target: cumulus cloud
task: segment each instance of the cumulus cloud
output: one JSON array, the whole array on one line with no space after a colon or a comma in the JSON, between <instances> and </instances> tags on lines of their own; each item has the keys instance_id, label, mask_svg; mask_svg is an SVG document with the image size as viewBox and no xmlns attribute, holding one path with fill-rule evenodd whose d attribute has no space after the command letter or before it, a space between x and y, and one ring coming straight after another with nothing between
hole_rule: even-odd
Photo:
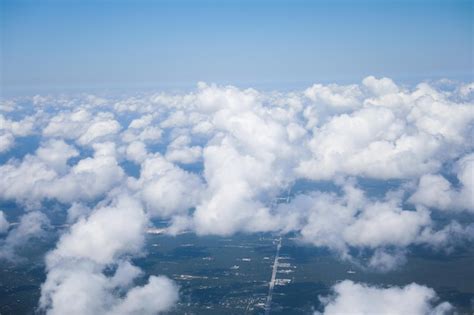
<instances>
[{"instance_id":1,"label":"cumulus cloud","mask_svg":"<svg viewBox=\"0 0 474 315\"><path fill-rule=\"evenodd\" d=\"M406 262L406 258L404 250L397 249L399 250L392 251L385 249L377 249L372 256L369 261L369 266L376 270L383 272L390 271L396 269L402 265Z\"/></svg>"},{"instance_id":2,"label":"cumulus cloud","mask_svg":"<svg viewBox=\"0 0 474 315\"><path fill-rule=\"evenodd\" d=\"M100 206L93 210L89 216L80 218L61 238L53 251L46 256L47 278L41 289L40 308L49 314L156 314L172 307L178 298L178 289L172 281L164 277L149 276L148 283L142 286L133 286L134 280L141 275L140 269L132 264L127 260L130 256L139 255L144 241L144 233L148 220L139 202L129 196L122 194L107 205ZM115 266L115 273L111 276L105 276L104 271L107 266Z\"/></svg>"},{"instance_id":3,"label":"cumulus cloud","mask_svg":"<svg viewBox=\"0 0 474 315\"><path fill-rule=\"evenodd\" d=\"M447 302L439 302L436 294L434 290L425 286L414 283L401 287L396 287L382 288L363 284L355 283L349 280L345 280L333 286L332 290L334 292L332 296L320 298L325 310L321 313L316 311L315 315L350 314L406 314L421 315L434 314L438 315L451 314L454 310L451 304Z\"/></svg>"},{"instance_id":4,"label":"cumulus cloud","mask_svg":"<svg viewBox=\"0 0 474 315\"><path fill-rule=\"evenodd\" d=\"M145 214L138 203L132 199L125 197L121 197L115 204L107 207L102 207L94 211L86 218L82 218L73 225L67 234L62 236L54 251L48 255L48 265L54 265L56 261L70 258L87 259L105 265L114 261L116 258L125 253L137 253L141 247L143 242L143 233L147 220Z\"/></svg>"},{"instance_id":5,"label":"cumulus cloud","mask_svg":"<svg viewBox=\"0 0 474 315\"><path fill-rule=\"evenodd\" d=\"M474 109L470 84L458 85L447 93L435 84L421 83L413 87L397 85L392 79L369 76L358 85L314 84L306 89L287 92L268 92L202 83L194 90L187 93L156 93L106 99L89 95L78 97L51 97L35 96L31 100L37 113L31 116L8 111L1 117L0 147L10 150L15 137L38 132L42 138L35 152L6 161L0 168L0 199L16 201L31 210L46 200L60 201L68 206L68 222L77 224L71 231L90 225L88 220L97 219L94 206L113 192L131 195L141 203L146 216L169 219L169 234L191 229L199 234L229 235L240 232L259 232L294 233L303 241L316 246L325 246L347 259L352 249L371 252L367 265L383 271L399 267L411 245L426 245L436 248L452 245L450 240L472 239L471 223L449 220L438 225L432 219L432 209L472 211L472 143L471 138ZM360 179L397 180L397 193L374 196L365 191ZM331 182L337 188L331 192L314 189L291 193L286 204L281 202L281 196L302 179L316 184ZM124 167L130 161L140 167L136 177L127 176ZM74 255L79 255L65 237L60 242Z\"/></svg>"},{"instance_id":6,"label":"cumulus cloud","mask_svg":"<svg viewBox=\"0 0 474 315\"><path fill-rule=\"evenodd\" d=\"M361 100L363 95L358 85L341 86L333 84L328 85L316 84L309 88L304 91L305 96L312 100L312 101L331 106L337 108L352 108L362 105Z\"/></svg>"},{"instance_id":7,"label":"cumulus cloud","mask_svg":"<svg viewBox=\"0 0 474 315\"><path fill-rule=\"evenodd\" d=\"M126 143L137 141L145 142L150 143L155 143L160 141L163 133L162 129L156 126L147 126L143 128L134 127L130 127L121 134L122 140Z\"/></svg>"},{"instance_id":8,"label":"cumulus cloud","mask_svg":"<svg viewBox=\"0 0 474 315\"><path fill-rule=\"evenodd\" d=\"M474 239L473 222L452 219L450 210L465 211L464 216L473 212L473 149L472 136L474 117L472 83L454 85L449 92L435 84L421 83L413 87L397 85L392 79L369 76L358 85L315 84L305 89L287 92L268 92L202 83L188 93L153 93L130 97L105 98L92 95L72 96L35 96L31 98L32 108L23 112L10 101L2 101L0 119L0 152L5 161L0 167L0 200L14 201L26 210L17 225L8 222L0 211L1 258L14 257L18 248L47 229L49 219L40 211L43 201L61 202L67 210L67 222L71 224L46 258L47 277L42 287L40 305L42 311L51 314L152 314L169 310L178 298L178 288L170 279L153 275L146 277L130 258L143 255L144 232L154 217L169 220L168 233L176 234L188 229L200 235L226 235L257 232L292 233L302 242L329 249L344 259L355 261L362 252L366 267L383 272L401 267L414 244L448 252L458 244ZM334 295L323 300L327 314L349 311L362 313L443 314L453 309L446 303L437 303L434 290L415 284L403 287L381 288L344 281L334 286ZM34 134L40 137L38 148L28 154L13 151L20 138ZM373 194L365 190L363 183L366 179L375 180L383 191L386 180L397 180L388 193ZM131 162L140 168L137 177L128 176L124 165ZM308 190L291 191L301 181L310 181ZM434 221L432 211L442 210L446 220ZM331 183L334 189L321 190L310 185Z\"/></svg>"},{"instance_id":9,"label":"cumulus cloud","mask_svg":"<svg viewBox=\"0 0 474 315\"><path fill-rule=\"evenodd\" d=\"M456 163L457 173L457 177L459 181L459 188L455 188L450 182L441 175L431 174L427 174L422 176L419 181L418 188L409 200L415 204L445 210L466 210L474 213L474 155L472 153L463 157Z\"/></svg>"},{"instance_id":10,"label":"cumulus cloud","mask_svg":"<svg viewBox=\"0 0 474 315\"><path fill-rule=\"evenodd\" d=\"M12 228L8 232L5 239L0 241L0 259L6 259L13 260L17 258L16 251L17 248L25 244L30 240L34 238L39 238L43 236L50 223L46 215L39 211L32 211L21 216L19 222ZM1 217L0 221L4 220L0 224L4 227L3 234L7 231L9 225L4 216L3 212L1 212Z\"/></svg>"},{"instance_id":11,"label":"cumulus cloud","mask_svg":"<svg viewBox=\"0 0 474 315\"><path fill-rule=\"evenodd\" d=\"M195 163L199 161L202 155L202 148L199 146L190 146L191 142L191 138L186 135L180 135L169 144L167 148L166 157L169 161L176 162L185 163L183 164Z\"/></svg>"},{"instance_id":12,"label":"cumulus cloud","mask_svg":"<svg viewBox=\"0 0 474 315\"><path fill-rule=\"evenodd\" d=\"M59 140L53 140L38 149L35 155L28 155L20 162L12 160L0 167L0 176L4 179L0 184L0 196L4 199L10 199L29 204L36 204L46 198L56 199L59 201L68 203L80 200L92 200L106 193L115 185L119 184L123 178L124 174L116 159L115 152L115 145L111 143L99 143L92 145L95 151L93 157L84 158L71 167L66 164L69 159L78 155L77 149Z\"/></svg>"},{"instance_id":13,"label":"cumulus cloud","mask_svg":"<svg viewBox=\"0 0 474 315\"><path fill-rule=\"evenodd\" d=\"M120 128L120 125L116 120L108 120L95 122L87 128L87 130L79 137L78 142L81 144L88 144L94 141L99 138L102 138L109 135L112 135L118 132Z\"/></svg>"},{"instance_id":14,"label":"cumulus cloud","mask_svg":"<svg viewBox=\"0 0 474 315\"><path fill-rule=\"evenodd\" d=\"M139 163L143 162L147 155L148 154L146 146L143 142L139 141L134 141L127 146L126 151L126 158L134 162Z\"/></svg>"},{"instance_id":15,"label":"cumulus cloud","mask_svg":"<svg viewBox=\"0 0 474 315\"><path fill-rule=\"evenodd\" d=\"M166 277L154 277L153 275L145 286L132 288L127 294L124 299L109 312L111 314L148 314L150 315L160 313L169 310L176 302L178 298L176 285Z\"/></svg>"},{"instance_id":16,"label":"cumulus cloud","mask_svg":"<svg viewBox=\"0 0 474 315\"><path fill-rule=\"evenodd\" d=\"M0 114L0 154L7 152L14 147L15 143L15 137L24 137L32 134L35 126L35 117L31 116L26 117L20 120L16 120L10 119L2 114ZM8 112L12 112L15 107L8 107ZM7 105L9 102L3 102L1 103Z\"/></svg>"},{"instance_id":17,"label":"cumulus cloud","mask_svg":"<svg viewBox=\"0 0 474 315\"><path fill-rule=\"evenodd\" d=\"M11 112L15 110L16 102L13 100L0 100L0 111L7 112Z\"/></svg>"},{"instance_id":18,"label":"cumulus cloud","mask_svg":"<svg viewBox=\"0 0 474 315\"><path fill-rule=\"evenodd\" d=\"M453 220L448 224L444 226L440 229L435 230L430 228L424 229L421 233L418 239L418 243L425 244L442 250L449 253L458 245L462 245L466 243L474 241L474 223L471 222L466 224L462 224L455 220Z\"/></svg>"},{"instance_id":19,"label":"cumulus cloud","mask_svg":"<svg viewBox=\"0 0 474 315\"><path fill-rule=\"evenodd\" d=\"M458 91L459 95L463 98L467 98L473 94L474 92L474 83L468 83L466 84L462 84L462 85L458 87Z\"/></svg>"},{"instance_id":20,"label":"cumulus cloud","mask_svg":"<svg viewBox=\"0 0 474 315\"><path fill-rule=\"evenodd\" d=\"M0 134L0 153L3 153L8 151L13 147L14 143L14 136L10 133L2 133L4 134Z\"/></svg>"},{"instance_id":21,"label":"cumulus cloud","mask_svg":"<svg viewBox=\"0 0 474 315\"><path fill-rule=\"evenodd\" d=\"M276 230L278 223L273 222L268 203L280 190L293 180L292 168L300 150L295 144L304 134L301 127L285 128L295 113L288 112L283 108L266 106L260 93L251 89L241 91L232 87L219 88L202 84L197 95L197 110L210 116L209 122L213 125L214 135L203 150L204 178L207 184L206 190L192 217L193 225L198 233L226 235L242 230L247 232Z\"/></svg>"},{"instance_id":22,"label":"cumulus cloud","mask_svg":"<svg viewBox=\"0 0 474 315\"><path fill-rule=\"evenodd\" d=\"M43 135L47 137L58 137L66 139L75 139L79 145L88 145L97 142L101 142L112 139L114 135L120 131L121 125L114 119L114 115L109 112L100 112L93 114L88 110L84 108L79 108L72 112L70 111L61 111L50 119L48 124L43 130Z\"/></svg>"},{"instance_id":23,"label":"cumulus cloud","mask_svg":"<svg viewBox=\"0 0 474 315\"><path fill-rule=\"evenodd\" d=\"M74 147L67 144L62 140L50 140L36 151L36 156L48 166L60 173L65 171L67 167L67 162L70 158L75 157L79 155L79 153Z\"/></svg>"},{"instance_id":24,"label":"cumulus cloud","mask_svg":"<svg viewBox=\"0 0 474 315\"><path fill-rule=\"evenodd\" d=\"M26 136L32 133L35 125L35 117L31 116L28 116L20 120L16 120L10 119L6 117L2 114L0 114L0 130L4 132L8 132L16 136Z\"/></svg>"},{"instance_id":25,"label":"cumulus cloud","mask_svg":"<svg viewBox=\"0 0 474 315\"><path fill-rule=\"evenodd\" d=\"M393 94L399 92L399 87L389 78L385 78L378 79L373 76L369 76L365 78L364 78L362 82L365 87L368 88L369 91L378 96L381 96L389 94Z\"/></svg>"},{"instance_id":26,"label":"cumulus cloud","mask_svg":"<svg viewBox=\"0 0 474 315\"><path fill-rule=\"evenodd\" d=\"M401 90L390 80L385 78L378 80L370 76L363 81L370 89L375 96L366 98L363 107L350 113L331 116L328 121L313 130L313 136L308 144L312 154L310 158L301 162L298 171L304 176L314 179L330 179L339 174L346 174L384 179L395 178L410 178L439 170L443 162L457 156L466 150L472 150L472 145L462 140L469 137L470 125L474 116L474 107L470 104L454 103L445 95L426 84L421 84L413 91Z\"/></svg>"},{"instance_id":27,"label":"cumulus cloud","mask_svg":"<svg viewBox=\"0 0 474 315\"><path fill-rule=\"evenodd\" d=\"M131 189L137 191L151 215L164 218L168 218L176 214L187 213L188 210L197 204L204 188L202 180L195 174L187 172L168 161L161 155L157 154L146 159L142 162L140 176L138 180L129 182Z\"/></svg>"},{"instance_id":28,"label":"cumulus cloud","mask_svg":"<svg viewBox=\"0 0 474 315\"><path fill-rule=\"evenodd\" d=\"M405 261L405 253L404 249L413 244L423 244L428 240L422 235L431 232L433 223L429 213L426 209L406 210L401 207L401 200L395 196L387 195L384 200L374 201L368 198L365 193L351 182L347 182L342 185L343 194L320 192L298 196L288 204L280 207L290 208L292 213L300 213L296 227L300 234L302 241L318 246L326 247L334 251L344 258L351 259L350 248L372 250L373 253L368 265L384 272L395 268Z\"/></svg>"}]
</instances>

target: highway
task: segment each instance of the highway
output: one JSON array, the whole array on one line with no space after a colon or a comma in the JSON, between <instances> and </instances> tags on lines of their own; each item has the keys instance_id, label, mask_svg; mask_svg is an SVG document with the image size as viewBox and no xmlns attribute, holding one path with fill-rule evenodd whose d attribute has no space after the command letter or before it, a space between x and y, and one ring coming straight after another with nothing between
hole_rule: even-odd
<instances>
[{"instance_id":1,"label":"highway","mask_svg":"<svg viewBox=\"0 0 474 315\"><path fill-rule=\"evenodd\" d=\"M269 290L265 306L265 315L269 315L270 314L272 298L273 291L276 279L276 277L278 266L279 254L281 246L281 236L278 241L276 253L274 263L273 262L272 274L271 279L269 283Z\"/></svg>"}]
</instances>

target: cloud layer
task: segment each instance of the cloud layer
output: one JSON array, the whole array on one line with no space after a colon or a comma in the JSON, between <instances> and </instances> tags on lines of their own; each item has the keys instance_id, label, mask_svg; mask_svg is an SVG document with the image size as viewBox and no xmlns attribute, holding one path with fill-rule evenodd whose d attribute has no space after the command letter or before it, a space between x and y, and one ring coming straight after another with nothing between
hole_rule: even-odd
<instances>
[{"instance_id":1,"label":"cloud layer","mask_svg":"<svg viewBox=\"0 0 474 315\"><path fill-rule=\"evenodd\" d=\"M51 313L65 313L73 302L77 310L95 313L112 309L116 313L151 313L168 309L177 298L177 289L169 280L151 275L146 286L132 287L141 271L130 263L130 257L142 254L143 234L153 218L167 219L169 234L192 231L200 235L226 235L257 232L294 233L303 242L330 249L344 259L356 261L355 252L369 254L365 267L385 271L400 267L413 244L443 250L474 240L473 144L472 139L474 116L472 84L424 82L412 87L398 85L390 79L370 77L353 85L317 84L303 90L284 92L268 92L202 83L189 93L150 93L126 97L85 95L39 96L6 100L0 114L0 154L5 162L0 167L0 200L15 202L25 210L19 226L11 228L8 215L0 215L0 232L4 237L1 255L13 257L16 245L42 232L49 219L40 211L46 202L56 202L67 208L70 227L47 257L47 279L42 288L41 307ZM38 146L19 156L14 150L30 137L39 140ZM440 223L434 219L433 213L442 213L447 219ZM350 289L370 291L368 287L346 284ZM399 290L422 290L422 296L432 299L425 289L404 288ZM81 297L76 299L67 294L74 287ZM113 277L104 275L105 268L115 269ZM460 222L454 218L460 213L470 219ZM297 188L301 182L311 183L304 189ZM140 306L137 299L150 300ZM155 293L163 298L151 299Z\"/></svg>"}]
</instances>

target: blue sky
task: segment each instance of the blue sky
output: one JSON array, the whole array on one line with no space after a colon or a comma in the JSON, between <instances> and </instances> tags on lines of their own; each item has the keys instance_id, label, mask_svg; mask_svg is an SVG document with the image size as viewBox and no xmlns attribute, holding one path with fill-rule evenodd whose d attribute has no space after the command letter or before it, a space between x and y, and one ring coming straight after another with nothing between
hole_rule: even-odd
<instances>
[{"instance_id":1,"label":"blue sky","mask_svg":"<svg viewBox=\"0 0 474 315\"><path fill-rule=\"evenodd\" d=\"M239 85L287 87L314 82L355 82L367 75L387 76L405 82L443 77L472 81L473 57L473 1L455 0L425 1L271 1L267 0L243 1L183 1L73 1L17 1L1 0L1 44L2 90L14 89L79 87L188 86L200 80L225 84L230 83Z\"/></svg>"}]
</instances>

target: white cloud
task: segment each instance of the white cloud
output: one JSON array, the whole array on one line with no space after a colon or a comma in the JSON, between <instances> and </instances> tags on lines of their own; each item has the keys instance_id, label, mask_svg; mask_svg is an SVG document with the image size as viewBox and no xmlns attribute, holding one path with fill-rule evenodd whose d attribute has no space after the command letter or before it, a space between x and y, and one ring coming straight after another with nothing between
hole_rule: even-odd
<instances>
[{"instance_id":1,"label":"white cloud","mask_svg":"<svg viewBox=\"0 0 474 315\"><path fill-rule=\"evenodd\" d=\"M70 158L75 157L79 155L79 153L74 147L67 144L62 140L51 140L39 148L36 152L36 156L48 166L52 168L56 171L60 173L64 172L67 168L67 162Z\"/></svg>"},{"instance_id":2,"label":"white cloud","mask_svg":"<svg viewBox=\"0 0 474 315\"><path fill-rule=\"evenodd\" d=\"M124 172L118 164L115 155L115 145L111 143L102 143L92 145L95 151L94 156L80 160L77 164L71 167L66 166L66 161L77 154L74 148L60 141L53 141L37 150L36 155L27 155L21 163L12 161L0 166L0 175L4 180L0 182L0 196L5 199L12 199L29 204L36 204L46 198L53 198L66 203L81 200L92 200L106 193L115 185L120 184L124 177Z\"/></svg>"},{"instance_id":3,"label":"white cloud","mask_svg":"<svg viewBox=\"0 0 474 315\"><path fill-rule=\"evenodd\" d=\"M101 142L113 139L113 137L121 130L121 125L114 119L114 115L109 112L100 112L92 114L90 111L84 108L79 108L74 111L61 111L50 119L47 125L43 130L43 135L47 137L53 137L76 140L79 145L88 145L97 142Z\"/></svg>"},{"instance_id":4,"label":"white cloud","mask_svg":"<svg viewBox=\"0 0 474 315\"><path fill-rule=\"evenodd\" d=\"M467 150L472 150L472 144L465 141L469 136L470 125L474 118L474 107L470 104L451 102L446 95L435 90L427 84L420 84L414 91L400 90L391 80L385 79L377 80L369 76L363 83L369 87L376 97L365 99L363 108L344 114L330 116L327 121L314 129L312 138L308 144L311 154L311 158L301 161L298 171L301 175L313 179L333 179L336 174L344 174L384 179L395 178L413 178L425 173L439 170L443 162L454 158Z\"/></svg>"},{"instance_id":5,"label":"white cloud","mask_svg":"<svg viewBox=\"0 0 474 315\"><path fill-rule=\"evenodd\" d=\"M312 153L311 159L301 162L298 170L301 175L314 179L331 179L338 174L359 175L382 179L410 177L439 167L439 162L431 158L440 147L439 141L422 134L409 135L404 133L407 127L405 122L397 118L392 111L384 108L365 108L348 115L335 116L319 129L313 131L314 136L309 143L309 147Z\"/></svg>"},{"instance_id":6,"label":"white cloud","mask_svg":"<svg viewBox=\"0 0 474 315\"><path fill-rule=\"evenodd\" d=\"M124 177L124 172L118 164L115 155L115 144L110 143L99 143L93 145L95 151L93 157L89 157L81 160L71 168L69 173L51 182L43 188L45 196L58 199L60 201L68 203L79 200L92 200L108 192L113 186L120 185Z\"/></svg>"},{"instance_id":7,"label":"white cloud","mask_svg":"<svg viewBox=\"0 0 474 315\"><path fill-rule=\"evenodd\" d=\"M125 253L135 254L139 252L144 239L143 231L147 223L147 219L139 203L132 199L124 196L117 200L116 204L106 207L102 207L95 210L86 218L82 218L73 225L68 233L62 236L54 251L48 255L47 260L49 265L54 265L58 260L75 258L78 259L87 259L104 265L112 262Z\"/></svg>"},{"instance_id":8,"label":"white cloud","mask_svg":"<svg viewBox=\"0 0 474 315\"><path fill-rule=\"evenodd\" d=\"M456 167L458 169L457 174L460 186L459 188L454 188L450 182L440 175L427 174L422 176L419 181L418 187L414 194L410 197L409 201L417 205L435 208L442 210L449 210L453 211L460 210L466 210L474 212L474 153L465 156L458 161Z\"/></svg>"},{"instance_id":9,"label":"white cloud","mask_svg":"<svg viewBox=\"0 0 474 315\"><path fill-rule=\"evenodd\" d=\"M136 119L135 119L129 124L129 128L133 128L138 129L143 128L149 126L153 119L153 116L151 115L145 115L140 118Z\"/></svg>"},{"instance_id":10,"label":"white cloud","mask_svg":"<svg viewBox=\"0 0 474 315\"><path fill-rule=\"evenodd\" d=\"M33 132L34 126L34 117L30 116L26 117L21 120L13 120L9 119L2 114L0 114L0 130L8 132L16 136L25 136L29 135Z\"/></svg>"},{"instance_id":11,"label":"white cloud","mask_svg":"<svg viewBox=\"0 0 474 315\"><path fill-rule=\"evenodd\" d=\"M134 280L138 277L142 275L143 273L141 269L131 264L129 261L125 260L126 261L120 261L117 263L117 267L114 274L110 279L110 285L114 287L124 288L128 288L132 285Z\"/></svg>"},{"instance_id":12,"label":"white cloud","mask_svg":"<svg viewBox=\"0 0 474 315\"><path fill-rule=\"evenodd\" d=\"M242 155L231 145L224 142L221 146L208 146L204 151L205 178L208 185L203 202L198 205L194 214L194 219L197 232L204 234L217 234L226 235L234 233L240 230L249 231L265 231L272 230L272 224L269 210L262 202L257 199L259 193L277 186L281 180L278 173L272 173L271 164L266 164L257 158L250 155Z\"/></svg>"},{"instance_id":13,"label":"white cloud","mask_svg":"<svg viewBox=\"0 0 474 315\"><path fill-rule=\"evenodd\" d=\"M140 178L131 184L132 189L137 190L147 209L151 215L166 218L168 218L173 215L185 213L197 204L201 196L204 186L201 180L197 175L187 172L168 161L160 155L157 154L144 160L141 165L141 169Z\"/></svg>"},{"instance_id":14,"label":"white cloud","mask_svg":"<svg viewBox=\"0 0 474 315\"><path fill-rule=\"evenodd\" d=\"M404 250L399 250L394 252L390 252L386 250L382 249L377 249L369 261L369 266L379 271L383 272L390 271L396 269L402 265L406 262L406 258Z\"/></svg>"},{"instance_id":15,"label":"white cloud","mask_svg":"<svg viewBox=\"0 0 474 315\"><path fill-rule=\"evenodd\" d=\"M288 204L282 204L277 207L276 215L272 218L274 222L280 222L279 230L298 232L302 241L320 247L327 247L344 259L358 260L357 256L352 256L351 249L370 255L366 266L383 272L398 268L406 261L405 257L411 245L421 245L440 250L446 250L456 245L474 239L473 225L466 224L462 225L454 221L442 227L437 227L432 220L428 209L421 207L416 210L406 210L401 207L402 201L399 194L389 193L381 200L374 201L366 196L362 190L349 181L342 185L343 193L339 195L334 193L314 192L297 196ZM279 220L280 214L284 217L283 221Z\"/></svg>"},{"instance_id":16,"label":"white cloud","mask_svg":"<svg viewBox=\"0 0 474 315\"><path fill-rule=\"evenodd\" d=\"M420 232L423 227L431 223L429 212L420 210L414 211L402 210L398 205L393 202L385 202L383 203L378 202L366 205L355 221L343 231L344 237L351 246L366 246L376 248L381 246L394 245L403 247L410 245Z\"/></svg>"},{"instance_id":17,"label":"white cloud","mask_svg":"<svg viewBox=\"0 0 474 315\"><path fill-rule=\"evenodd\" d=\"M83 204L78 202L73 202L72 204L67 211L68 215L67 217L67 221L68 223L72 223L76 222L79 218L84 217L90 213L91 209Z\"/></svg>"},{"instance_id":18,"label":"white cloud","mask_svg":"<svg viewBox=\"0 0 474 315\"><path fill-rule=\"evenodd\" d=\"M389 78L385 78L378 79L373 76L369 76L365 78L364 78L362 82L364 86L368 88L370 92L371 92L378 96L389 94L394 94L399 92L399 89L397 85Z\"/></svg>"},{"instance_id":19,"label":"white cloud","mask_svg":"<svg viewBox=\"0 0 474 315\"><path fill-rule=\"evenodd\" d=\"M166 311L173 307L178 298L176 285L172 281L165 277L159 277L151 276L147 284L141 287L135 287L128 292L123 301L111 310L107 313L113 315L138 314L151 315Z\"/></svg>"},{"instance_id":20,"label":"white cloud","mask_svg":"<svg viewBox=\"0 0 474 315\"><path fill-rule=\"evenodd\" d=\"M361 100L363 95L358 85L339 86L334 84L326 85L316 84L305 90L304 95L313 101L328 105L337 108L354 108L362 105Z\"/></svg>"},{"instance_id":21,"label":"white cloud","mask_svg":"<svg viewBox=\"0 0 474 315\"><path fill-rule=\"evenodd\" d=\"M269 92L200 83L197 89L188 93L159 93L126 98L104 99L88 95L77 97L32 97L36 113L15 121L8 117L26 116L21 112L9 112L1 117L4 147L8 150L16 138L42 129L39 149L18 159L11 159L0 166L0 200L14 200L31 210L47 199L69 204L68 222L89 228L89 220L95 219L96 204L108 195L130 194L142 203L146 216L170 219L169 234L191 229L199 234L229 235L240 232L260 232L295 233L308 243L329 248L349 260L351 249L366 251L371 254L367 264L382 271L398 267L413 244L438 248L455 246L450 240L472 239L472 228L469 222L450 222L437 227L431 220L432 209L472 210L472 145L471 138L474 109L469 85L457 85L448 92L433 84L422 83L412 88L398 85L390 79L367 77L359 85L316 84L303 91ZM288 204L274 202L294 183L302 179L315 182L325 180L335 184L340 193L315 191L296 192ZM367 194L355 183L360 178L384 180L400 179L399 192L379 198ZM126 159L140 165L139 178L128 177L121 166ZM451 164L460 183L451 183L444 177ZM116 263L116 257L105 249L102 259ZM417 209L406 210L407 195ZM68 242L71 255L80 256ZM86 246L83 252L96 252L93 247ZM193 169L202 162L203 169Z\"/></svg>"},{"instance_id":22,"label":"white cloud","mask_svg":"<svg viewBox=\"0 0 474 315\"><path fill-rule=\"evenodd\" d=\"M127 290L122 283L118 283L115 279L117 272L123 272L117 270L115 276L107 277L101 272L99 267L89 263L80 261L71 265L65 266L57 266L49 271L47 280L42 286L42 294L40 302L40 308L50 315L69 314L119 314L123 315L144 314L157 314L168 310L174 306L178 298L178 289L172 281L164 277L151 276L145 286L137 286ZM114 291L125 291L125 295L123 298L114 294ZM126 285L138 275L134 273L129 275Z\"/></svg>"},{"instance_id":23,"label":"white cloud","mask_svg":"<svg viewBox=\"0 0 474 315\"><path fill-rule=\"evenodd\" d=\"M74 139L80 137L87 129L87 127L93 119L91 113L87 110L83 108L79 108L73 112L66 111L60 112L54 116L50 118L48 123L43 130L43 135L49 137L58 137L66 139Z\"/></svg>"},{"instance_id":24,"label":"white cloud","mask_svg":"<svg viewBox=\"0 0 474 315\"><path fill-rule=\"evenodd\" d=\"M418 238L417 243L426 244L431 246L442 250L447 253L451 252L456 246L474 241L474 223L462 224L456 221L451 221L450 223L444 226L438 230L434 230L430 228L424 229Z\"/></svg>"},{"instance_id":25,"label":"white cloud","mask_svg":"<svg viewBox=\"0 0 474 315\"><path fill-rule=\"evenodd\" d=\"M186 164L198 162L202 155L202 148L199 146L190 146L191 142L191 138L186 135L180 135L175 139L168 145L166 155L166 159L173 162L178 162Z\"/></svg>"},{"instance_id":26,"label":"white cloud","mask_svg":"<svg viewBox=\"0 0 474 315\"><path fill-rule=\"evenodd\" d=\"M126 155L128 159L137 163L139 163L143 162L145 158L146 158L148 153L146 147L146 146L143 142L139 141L134 141L127 146L126 151Z\"/></svg>"},{"instance_id":27,"label":"white cloud","mask_svg":"<svg viewBox=\"0 0 474 315\"><path fill-rule=\"evenodd\" d=\"M467 98L473 94L474 92L474 82L469 83L465 84L464 84L459 87L458 90L459 95L463 98Z\"/></svg>"},{"instance_id":28,"label":"white cloud","mask_svg":"<svg viewBox=\"0 0 474 315\"><path fill-rule=\"evenodd\" d=\"M407 314L418 315L441 315L451 313L454 308L447 302L439 303L435 291L425 286L414 283L401 287L395 287L383 288L355 283L349 280L345 280L333 286L334 295L320 299L324 305L323 315L344 314L381 314L403 315ZM314 314L322 314L318 312Z\"/></svg>"},{"instance_id":29,"label":"white cloud","mask_svg":"<svg viewBox=\"0 0 474 315\"><path fill-rule=\"evenodd\" d=\"M156 143L160 141L163 133L162 129L158 127L154 126L148 126L142 129L140 128L129 128L123 132L121 136L123 141L127 143L137 141L147 142L152 143Z\"/></svg>"},{"instance_id":30,"label":"white cloud","mask_svg":"<svg viewBox=\"0 0 474 315\"><path fill-rule=\"evenodd\" d=\"M181 147L177 147L179 148L174 147L167 151L166 156L166 157L169 161L182 163L185 164L195 163L198 162L202 155L202 148L198 146L189 147L185 146Z\"/></svg>"},{"instance_id":31,"label":"white cloud","mask_svg":"<svg viewBox=\"0 0 474 315\"><path fill-rule=\"evenodd\" d=\"M84 134L83 133L77 141L81 144L88 144L96 140L104 137L110 135L116 134L120 129L120 125L117 121L113 120L107 120L95 122L87 128Z\"/></svg>"},{"instance_id":32,"label":"white cloud","mask_svg":"<svg viewBox=\"0 0 474 315\"><path fill-rule=\"evenodd\" d=\"M2 133L4 134L0 134L0 153L3 153L9 151L14 145L14 140L15 140L14 136L10 133Z\"/></svg>"},{"instance_id":33,"label":"white cloud","mask_svg":"<svg viewBox=\"0 0 474 315\"><path fill-rule=\"evenodd\" d=\"M304 240L319 246L325 246L346 253L348 246L375 248L383 246L406 246L415 240L421 228L430 224L429 214L422 211L411 211L401 209L397 200L389 200L381 202L373 202L366 198L363 191L349 184L345 184L343 187L344 193L341 197L331 193L314 193L305 197L306 212L308 216L306 223L301 229L301 234ZM301 207L302 203L295 198L296 205ZM292 206L293 201L288 206Z\"/></svg>"},{"instance_id":34,"label":"white cloud","mask_svg":"<svg viewBox=\"0 0 474 315\"><path fill-rule=\"evenodd\" d=\"M21 120L13 120L9 119L2 114L0 114L0 155L7 152L14 147L15 143L15 137L24 137L32 134L34 130L35 124L35 117L31 116L26 117ZM9 102L0 101L1 104L6 104ZM14 107L12 107L9 111L13 111Z\"/></svg>"},{"instance_id":35,"label":"white cloud","mask_svg":"<svg viewBox=\"0 0 474 315\"><path fill-rule=\"evenodd\" d=\"M169 309L175 304L178 298L178 289L172 281L164 277L150 276L146 285L133 287L134 280L142 274L141 270L127 261L128 257L140 254L144 239L144 233L148 220L138 201L122 193L117 199L113 199L109 205L100 206L93 210L88 217L83 217L76 222L67 233L62 236L54 250L48 254L46 259L47 271L47 279L43 284L41 290L40 308L48 314L156 314ZM114 274L108 277L103 272L106 266L116 266Z\"/></svg>"},{"instance_id":36,"label":"white cloud","mask_svg":"<svg viewBox=\"0 0 474 315\"><path fill-rule=\"evenodd\" d=\"M13 100L0 100L0 111L6 112L10 112L14 111L16 106L17 106L16 102Z\"/></svg>"},{"instance_id":37,"label":"white cloud","mask_svg":"<svg viewBox=\"0 0 474 315\"><path fill-rule=\"evenodd\" d=\"M49 226L49 219L42 213L38 211L33 211L25 214L20 217L20 222L12 228L11 228L6 237L0 244L0 259L8 259L12 260L17 258L15 250L19 246L23 245L33 238L38 238L44 235L45 231ZM2 217L4 218L2 211Z\"/></svg>"}]
</instances>

